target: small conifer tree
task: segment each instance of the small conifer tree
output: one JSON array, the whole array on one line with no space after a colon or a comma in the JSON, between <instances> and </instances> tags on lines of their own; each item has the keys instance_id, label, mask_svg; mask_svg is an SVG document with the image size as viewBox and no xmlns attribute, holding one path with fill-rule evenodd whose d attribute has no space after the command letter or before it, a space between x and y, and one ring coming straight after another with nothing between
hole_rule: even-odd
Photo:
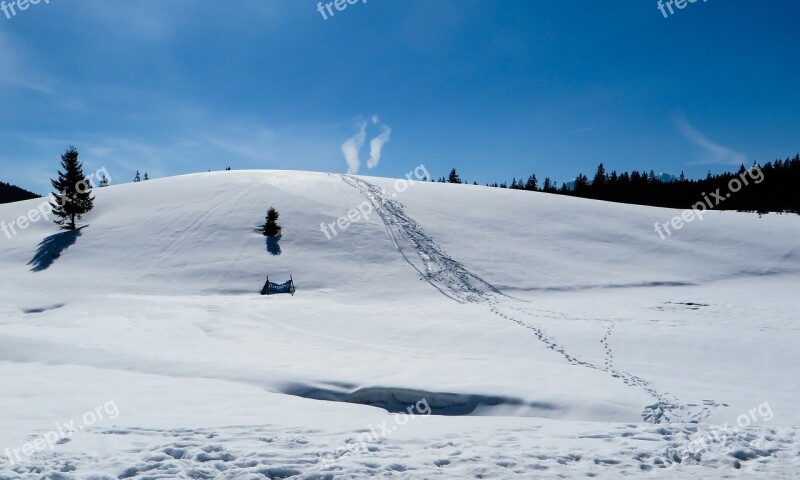
<instances>
[{"instance_id":1,"label":"small conifer tree","mask_svg":"<svg viewBox=\"0 0 800 480\"><path fill-rule=\"evenodd\" d=\"M455 168L453 168L450 173L447 181L450 183L458 184L462 183L462 182Z\"/></svg>"},{"instance_id":2,"label":"small conifer tree","mask_svg":"<svg viewBox=\"0 0 800 480\"><path fill-rule=\"evenodd\" d=\"M269 208L266 218L266 222L263 228L263 232L265 236L272 237L277 236L281 234L282 228L277 222L280 215L274 208Z\"/></svg>"},{"instance_id":3,"label":"small conifer tree","mask_svg":"<svg viewBox=\"0 0 800 480\"><path fill-rule=\"evenodd\" d=\"M98 186L101 187L105 187L109 186L110 181L107 176L103 173L101 173L99 182Z\"/></svg>"},{"instance_id":4,"label":"small conifer tree","mask_svg":"<svg viewBox=\"0 0 800 480\"><path fill-rule=\"evenodd\" d=\"M55 221L64 230L76 230L76 222L85 214L92 210L94 198L91 194L91 182L84 176L83 167L78 158L78 152L74 147L70 147L61 157L61 167L63 171L58 171L58 179L51 181L53 187L56 191L52 195L59 200L52 205L54 214L59 218Z\"/></svg>"}]
</instances>

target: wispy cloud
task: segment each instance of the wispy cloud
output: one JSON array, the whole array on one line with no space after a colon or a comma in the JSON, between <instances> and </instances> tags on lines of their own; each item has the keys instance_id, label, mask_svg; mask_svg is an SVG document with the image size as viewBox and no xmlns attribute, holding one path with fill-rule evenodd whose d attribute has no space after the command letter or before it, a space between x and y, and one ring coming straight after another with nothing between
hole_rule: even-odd
<instances>
[{"instance_id":1,"label":"wispy cloud","mask_svg":"<svg viewBox=\"0 0 800 480\"><path fill-rule=\"evenodd\" d=\"M371 140L370 145L370 157L367 163L367 167L371 169L375 167L380 163L383 146L390 140L392 129L383 124L383 132L378 136Z\"/></svg>"},{"instance_id":2,"label":"wispy cloud","mask_svg":"<svg viewBox=\"0 0 800 480\"><path fill-rule=\"evenodd\" d=\"M360 163L359 152L365 141L366 137L366 132L367 122L362 122L360 128L359 132L347 140L341 147L348 166L348 174L357 174L360 168Z\"/></svg>"},{"instance_id":3,"label":"wispy cloud","mask_svg":"<svg viewBox=\"0 0 800 480\"><path fill-rule=\"evenodd\" d=\"M360 151L366 141L367 133L367 128L370 122L374 125L378 125L380 121L378 114L370 116L370 121L361 121L359 131L342 145L342 151L348 166L348 174L357 174L360 168L361 163L360 156ZM390 140L392 131L386 124L381 125L382 132L370 141L370 156L367 162L367 167L371 169L379 165L382 156L382 152L385 145Z\"/></svg>"},{"instance_id":4,"label":"wispy cloud","mask_svg":"<svg viewBox=\"0 0 800 480\"><path fill-rule=\"evenodd\" d=\"M0 48L0 85L32 91L49 95L53 95L55 91L43 72L34 70L26 59L31 57L24 49L24 43L17 38L0 30L0 44L5 46L14 45L14 48Z\"/></svg>"},{"instance_id":5,"label":"wispy cloud","mask_svg":"<svg viewBox=\"0 0 800 480\"><path fill-rule=\"evenodd\" d=\"M704 158L690 163L696 164L740 165L746 163L746 155L729 148L721 145L713 141L693 127L683 115L679 115L674 118L676 126L683 136L698 147L704 152Z\"/></svg>"}]
</instances>

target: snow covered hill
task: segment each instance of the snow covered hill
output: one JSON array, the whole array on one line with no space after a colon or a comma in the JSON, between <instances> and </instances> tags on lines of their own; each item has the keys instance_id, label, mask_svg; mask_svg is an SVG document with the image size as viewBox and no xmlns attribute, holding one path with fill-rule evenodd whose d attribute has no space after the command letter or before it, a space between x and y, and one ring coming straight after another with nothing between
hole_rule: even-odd
<instances>
[{"instance_id":1,"label":"snow covered hill","mask_svg":"<svg viewBox=\"0 0 800 480\"><path fill-rule=\"evenodd\" d=\"M800 468L799 424L800 354L797 348L800 217L712 211L662 240L653 224L668 222L678 211L482 187L286 171L231 171L197 174L97 189L95 207L77 233L58 233L52 222L40 221L13 235L0 234L2 272L0 318L0 478L363 478L369 476L408 478L529 478L588 475L612 478L644 471L656 476L726 477L741 469L789 478ZM280 212L284 233L275 256L256 229L271 205ZM282 283L291 274L298 288L296 296L258 296L266 277ZM9 223L41 205L41 199L0 206L0 219ZM73 420L76 431L66 436L62 427Z\"/></svg>"}]
</instances>

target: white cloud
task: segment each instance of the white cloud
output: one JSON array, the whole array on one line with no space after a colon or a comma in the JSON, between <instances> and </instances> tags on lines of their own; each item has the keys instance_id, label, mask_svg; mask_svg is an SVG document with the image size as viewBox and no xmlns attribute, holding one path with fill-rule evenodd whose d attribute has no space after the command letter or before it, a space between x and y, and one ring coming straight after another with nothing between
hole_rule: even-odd
<instances>
[{"instance_id":1,"label":"white cloud","mask_svg":"<svg viewBox=\"0 0 800 480\"><path fill-rule=\"evenodd\" d=\"M359 132L345 142L341 147L347 163L348 165L348 174L357 174L360 168L360 163L359 152L365 141L366 137L366 132L367 122L362 122Z\"/></svg>"},{"instance_id":2,"label":"white cloud","mask_svg":"<svg viewBox=\"0 0 800 480\"><path fill-rule=\"evenodd\" d=\"M377 125L380 123L380 117L376 114L370 117L369 121L362 121L360 125L359 131L342 145L342 151L348 166L348 174L357 174L361 166L360 151L366 141L367 135L367 128L370 123ZM390 141L392 130L387 125L381 124L382 132L370 141L370 156L367 162L367 167L371 169L379 165L382 155L382 151L386 143Z\"/></svg>"},{"instance_id":3,"label":"white cloud","mask_svg":"<svg viewBox=\"0 0 800 480\"><path fill-rule=\"evenodd\" d=\"M684 116L680 115L675 117L675 122L678 129L689 141L704 150L705 158L691 163L700 164L708 164L741 165L746 163L746 155L716 143L694 128Z\"/></svg>"},{"instance_id":4,"label":"white cloud","mask_svg":"<svg viewBox=\"0 0 800 480\"><path fill-rule=\"evenodd\" d=\"M367 167L371 169L375 167L380 163L383 146L390 140L392 129L383 124L383 132L378 136L371 140L370 145L370 157L367 163Z\"/></svg>"}]
</instances>

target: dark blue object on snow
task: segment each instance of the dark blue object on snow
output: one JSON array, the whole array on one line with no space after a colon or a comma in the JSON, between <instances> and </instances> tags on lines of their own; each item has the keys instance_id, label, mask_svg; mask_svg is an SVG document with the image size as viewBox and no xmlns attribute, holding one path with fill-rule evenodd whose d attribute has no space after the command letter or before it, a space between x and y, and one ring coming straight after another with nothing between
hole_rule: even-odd
<instances>
[{"instance_id":1,"label":"dark blue object on snow","mask_svg":"<svg viewBox=\"0 0 800 480\"><path fill-rule=\"evenodd\" d=\"M269 277L267 277L267 280L261 292L261 295L284 294L295 294L295 287L293 281L293 279L290 274L290 280L284 283L280 284L274 283L269 281Z\"/></svg>"}]
</instances>

